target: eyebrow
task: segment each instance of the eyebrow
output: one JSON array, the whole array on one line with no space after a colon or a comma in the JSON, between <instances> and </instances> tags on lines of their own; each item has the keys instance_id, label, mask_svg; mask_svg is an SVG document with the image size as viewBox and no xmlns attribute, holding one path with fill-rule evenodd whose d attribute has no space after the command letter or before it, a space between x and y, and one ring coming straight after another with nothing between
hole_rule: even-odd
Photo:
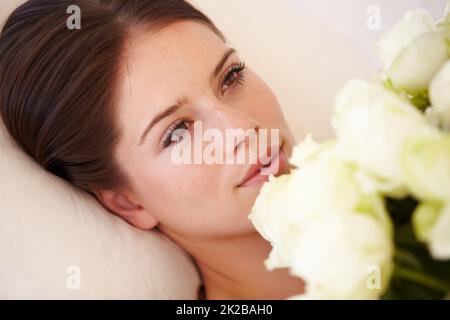
<instances>
[{"instance_id":1,"label":"eyebrow","mask_svg":"<svg viewBox=\"0 0 450 320\"><path fill-rule=\"evenodd\" d=\"M237 51L233 48L231 48L226 51L217 65L212 75L211 76L211 80L214 80L218 75L227 61L230 56Z\"/></svg>"},{"instance_id":2,"label":"eyebrow","mask_svg":"<svg viewBox=\"0 0 450 320\"><path fill-rule=\"evenodd\" d=\"M173 114L188 102L187 98L184 97L177 100L177 103L169 107L162 112L155 116L155 117L150 123L144 130L140 138L139 146L143 144L145 138L151 129L159 122L165 118ZM216 66L211 76L211 81L215 79L219 74L228 59L232 54L237 51L233 48L229 48L223 55L219 62Z\"/></svg>"}]
</instances>

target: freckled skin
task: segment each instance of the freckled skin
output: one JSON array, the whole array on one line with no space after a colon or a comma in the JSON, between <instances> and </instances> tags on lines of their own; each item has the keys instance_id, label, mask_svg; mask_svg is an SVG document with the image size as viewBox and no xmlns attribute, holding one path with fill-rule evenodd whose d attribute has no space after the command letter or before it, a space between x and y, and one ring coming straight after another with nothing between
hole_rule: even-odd
<instances>
[{"instance_id":1,"label":"freckled skin","mask_svg":"<svg viewBox=\"0 0 450 320\"><path fill-rule=\"evenodd\" d=\"M118 191L99 190L96 195L104 205L138 228L149 229L156 227L188 251L198 260L211 261L210 267L224 256L236 250L221 240L234 239L227 243L242 244L239 238L252 237L250 250L255 252L264 246L264 253L260 250L252 261L263 273L262 260L270 249L257 234L248 216L262 184L241 188L237 186L248 171L248 164L174 164L171 160L171 146L162 150L160 146L161 139L170 125L181 118L188 118L194 121L202 121L203 130L214 127L224 133L226 129L235 128L250 129L254 128L279 129L284 151L289 156L291 152L293 137L282 114L278 101L268 85L253 72L250 65L244 71L244 83L222 87L223 79L231 67L242 62L237 52L230 56L218 75L217 79L211 80L211 75L217 64L229 47L208 27L192 21L185 21L172 24L156 32L141 32L129 40L123 59L117 111L117 124L122 133L115 154L118 163L129 177L130 183L125 189ZM188 103L173 114L157 123L149 132L142 145L138 146L141 134L154 117L176 102L181 97L187 97ZM214 259L205 255L215 249L218 254ZM231 272L231 267L222 273ZM220 242L221 246L213 247Z\"/></svg>"},{"instance_id":2,"label":"freckled skin","mask_svg":"<svg viewBox=\"0 0 450 320\"><path fill-rule=\"evenodd\" d=\"M220 129L225 136L225 129L234 128L249 129L255 127L280 129L280 138L286 141L287 153L292 145L292 137L284 119L277 99L268 86L248 67L244 72L244 83L229 87L222 93L220 89L223 78L230 67L242 61L236 52L231 55L215 80L211 82L210 76L222 56L229 48L219 37L208 28L196 22L187 21L175 23L155 33L147 32L139 34L130 40L125 55L120 86L120 101L117 112L118 124L122 131L116 154L117 162L130 177L131 185L125 193L127 201L138 205L135 210L113 205L116 212L138 227L149 229L157 222L160 228L183 237L221 237L239 233L247 233L254 230L247 216L260 188L235 188L249 166L245 164L174 164L170 159L172 146L162 150L159 146L160 140L165 131L173 122L183 117L202 122L203 131L212 128ZM138 146L140 135L153 117L172 105L180 97L185 97L190 101L174 114L164 119L151 129L143 144Z\"/></svg>"}]
</instances>

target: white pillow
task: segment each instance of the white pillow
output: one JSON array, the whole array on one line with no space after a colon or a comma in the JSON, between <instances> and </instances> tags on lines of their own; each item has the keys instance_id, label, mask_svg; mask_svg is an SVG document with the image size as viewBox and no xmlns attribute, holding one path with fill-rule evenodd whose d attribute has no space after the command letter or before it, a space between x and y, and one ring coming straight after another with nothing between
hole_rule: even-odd
<instances>
[{"instance_id":1,"label":"white pillow","mask_svg":"<svg viewBox=\"0 0 450 320\"><path fill-rule=\"evenodd\" d=\"M89 195L79 191L64 181L47 173L19 150L11 141L0 122L0 298L140 298L195 299L200 280L194 264L184 252L164 236L156 232L139 231L105 210ZM236 47L248 64L268 82L276 93L297 139L302 138L305 132L312 131L317 138L330 136L329 115L336 90L347 78L369 74L369 69L341 38L311 18L303 15L293 2L270 0L195 0L196 4L222 29L232 45ZM1 0L0 12L7 13L21 0ZM76 290L78 271L80 276L80 289Z\"/></svg>"}]
</instances>

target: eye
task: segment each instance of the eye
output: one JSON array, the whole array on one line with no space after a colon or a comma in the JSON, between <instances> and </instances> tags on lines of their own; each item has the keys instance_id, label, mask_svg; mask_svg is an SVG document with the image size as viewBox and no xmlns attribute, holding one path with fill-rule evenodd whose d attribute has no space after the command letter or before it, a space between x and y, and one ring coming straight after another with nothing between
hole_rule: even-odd
<instances>
[{"instance_id":1,"label":"eye","mask_svg":"<svg viewBox=\"0 0 450 320\"><path fill-rule=\"evenodd\" d=\"M170 145L179 143L183 141L185 135L189 133L189 129L192 122L192 121L185 119L179 119L170 125L162 137L160 145L162 149L164 149L170 146Z\"/></svg>"},{"instance_id":2,"label":"eye","mask_svg":"<svg viewBox=\"0 0 450 320\"><path fill-rule=\"evenodd\" d=\"M240 62L242 63L232 65L225 75L223 80L221 84L221 90L222 92L226 91L229 87L232 87L238 84L243 84L244 82L244 78L246 66L245 62Z\"/></svg>"}]
</instances>

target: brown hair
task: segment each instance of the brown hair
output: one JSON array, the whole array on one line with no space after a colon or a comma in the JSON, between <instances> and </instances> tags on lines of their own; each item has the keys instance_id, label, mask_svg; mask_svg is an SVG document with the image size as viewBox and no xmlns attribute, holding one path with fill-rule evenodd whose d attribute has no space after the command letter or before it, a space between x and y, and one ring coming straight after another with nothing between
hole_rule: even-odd
<instances>
[{"instance_id":1,"label":"brown hair","mask_svg":"<svg viewBox=\"0 0 450 320\"><path fill-rule=\"evenodd\" d=\"M7 130L22 149L48 171L91 193L93 189L118 189L129 183L127 177L120 169L114 159L114 149L120 134L115 121L114 102L121 57L127 40L135 29L141 27L160 28L177 21L190 20L202 23L211 29L225 42L224 36L205 15L184 0L32 0L18 7L7 19L0 36L0 112ZM77 5L81 12L81 30L69 30L66 24L68 18L67 7Z\"/></svg>"}]
</instances>

